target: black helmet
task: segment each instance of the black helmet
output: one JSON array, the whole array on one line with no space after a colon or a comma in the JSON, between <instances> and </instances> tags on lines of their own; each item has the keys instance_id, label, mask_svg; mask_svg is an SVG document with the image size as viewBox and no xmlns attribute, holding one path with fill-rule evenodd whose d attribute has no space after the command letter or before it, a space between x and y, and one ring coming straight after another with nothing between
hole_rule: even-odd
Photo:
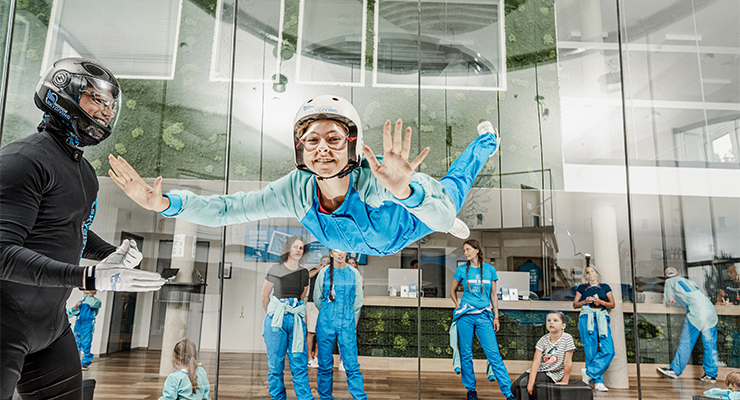
<instances>
[{"instance_id":1,"label":"black helmet","mask_svg":"<svg viewBox=\"0 0 740 400\"><path fill-rule=\"evenodd\" d=\"M78 138L82 146L96 145L109 136L115 126L120 110L120 86L114 75L106 68L98 63L82 58L65 58L56 61L49 67L37 86L34 99L38 108L71 127L73 132ZM110 106L115 114L106 126L94 118L80 107L79 102L82 92L85 88L89 90L104 91L110 93L112 100Z\"/></svg>"}]
</instances>

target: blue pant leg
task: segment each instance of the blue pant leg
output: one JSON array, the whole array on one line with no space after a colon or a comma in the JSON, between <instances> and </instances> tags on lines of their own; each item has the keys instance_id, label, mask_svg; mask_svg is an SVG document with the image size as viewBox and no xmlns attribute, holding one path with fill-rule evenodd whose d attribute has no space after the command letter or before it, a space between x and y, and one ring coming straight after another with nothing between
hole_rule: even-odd
<instances>
[{"instance_id":1,"label":"blue pant leg","mask_svg":"<svg viewBox=\"0 0 740 400\"><path fill-rule=\"evenodd\" d=\"M607 327L607 337L603 338L600 337L598 331L596 323L593 334L595 339L597 350L590 364L587 364L587 374L592 377L592 382L597 383L604 382L603 374L605 373L614 357L615 353L613 340L610 329L610 318L606 317Z\"/></svg>"},{"instance_id":2,"label":"blue pant leg","mask_svg":"<svg viewBox=\"0 0 740 400\"><path fill-rule=\"evenodd\" d=\"M717 327L716 326L701 332L704 350L703 367L705 374L716 378L718 375L718 363L717 340Z\"/></svg>"},{"instance_id":3,"label":"blue pant leg","mask_svg":"<svg viewBox=\"0 0 740 400\"><path fill-rule=\"evenodd\" d=\"M670 366L673 371L678 375L681 375L687 364L694 346L701 332L691 324L686 317L684 324L678 348L675 356Z\"/></svg>"},{"instance_id":4,"label":"blue pant leg","mask_svg":"<svg viewBox=\"0 0 740 400\"><path fill-rule=\"evenodd\" d=\"M585 354L585 362L587 370L587 374L593 379L594 379L595 370L589 368L595 357L598 350L598 335L596 325L594 325L594 332L589 333L587 328L589 315L581 315L579 319L578 327L581 341L583 345L583 349Z\"/></svg>"},{"instance_id":5,"label":"blue pant leg","mask_svg":"<svg viewBox=\"0 0 740 400\"><path fill-rule=\"evenodd\" d=\"M79 346L78 348L83 352L83 356L80 363L86 364L90 364L93 359L93 355L91 352L91 346L93 335L93 325L89 322L82 326L80 333Z\"/></svg>"},{"instance_id":6,"label":"blue pant leg","mask_svg":"<svg viewBox=\"0 0 740 400\"><path fill-rule=\"evenodd\" d=\"M74 338L77 346L78 352L78 358L82 358L81 357L80 353L82 353L81 334L80 332L79 321L75 323L75 326L73 332Z\"/></svg>"},{"instance_id":7,"label":"blue pant leg","mask_svg":"<svg viewBox=\"0 0 740 400\"><path fill-rule=\"evenodd\" d=\"M473 367L473 352L472 347L473 337L475 330L475 315L466 314L460 317L457 324L458 340L458 345L460 353L460 363L461 379L463 384L468 391L476 389L476 380Z\"/></svg>"},{"instance_id":8,"label":"blue pant leg","mask_svg":"<svg viewBox=\"0 0 740 400\"><path fill-rule=\"evenodd\" d=\"M317 376L317 390L321 400L333 400L333 369L334 361L333 356L336 333L327 321L318 320L316 328L316 338L318 354L318 362L319 364Z\"/></svg>"},{"instance_id":9,"label":"blue pant leg","mask_svg":"<svg viewBox=\"0 0 740 400\"><path fill-rule=\"evenodd\" d=\"M356 331L354 325L354 320L350 321L344 321L343 325L344 327L337 335L339 346L341 359L344 366L347 379L348 390L354 400L363 400L368 398L364 390L364 381L363 376L360 370L360 365L358 361L358 353Z\"/></svg>"},{"instance_id":10,"label":"blue pant leg","mask_svg":"<svg viewBox=\"0 0 740 400\"><path fill-rule=\"evenodd\" d=\"M284 400L287 398L286 389L284 383L284 364L288 343L287 332L281 327L271 327L273 316L267 315L264 320L263 325L263 336L266 346L268 361L268 381L269 393L272 400ZM283 321L285 321L290 317L286 316Z\"/></svg>"},{"instance_id":11,"label":"blue pant leg","mask_svg":"<svg viewBox=\"0 0 740 400\"><path fill-rule=\"evenodd\" d=\"M501 393L506 397L512 396L511 389L512 384L511 380L500 353L493 325L493 321L490 314L483 313L477 315L477 323L475 327L475 333L479 340L483 350L491 366L497 381L500 387Z\"/></svg>"},{"instance_id":12,"label":"blue pant leg","mask_svg":"<svg viewBox=\"0 0 740 400\"><path fill-rule=\"evenodd\" d=\"M491 133L478 136L473 142L471 142L463 152L451 165L446 174L440 181L449 196L455 203L457 212L459 212L465 201L466 197L472 186L475 179L484 167L489 158L495 151L497 147L496 137Z\"/></svg>"},{"instance_id":13,"label":"blue pant leg","mask_svg":"<svg viewBox=\"0 0 740 400\"><path fill-rule=\"evenodd\" d=\"M292 376L293 388L298 400L303 400L314 399L309 384L308 371L308 362L307 349L305 341L306 333L306 328L301 319L298 321L302 326L301 332L303 336L304 345L301 353L292 353L292 347L294 338L293 333L294 318L291 314L286 314L284 319L289 319L290 323L283 323L286 330L288 339L287 346L287 352Z\"/></svg>"}]
</instances>

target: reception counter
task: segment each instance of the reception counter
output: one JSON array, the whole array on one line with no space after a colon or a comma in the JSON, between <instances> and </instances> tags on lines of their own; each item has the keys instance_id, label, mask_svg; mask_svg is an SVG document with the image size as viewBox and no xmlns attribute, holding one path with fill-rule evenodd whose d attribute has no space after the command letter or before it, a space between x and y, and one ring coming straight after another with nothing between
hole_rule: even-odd
<instances>
[{"instance_id":1,"label":"reception counter","mask_svg":"<svg viewBox=\"0 0 740 400\"><path fill-rule=\"evenodd\" d=\"M449 327L452 321L453 301L448 298L421 298L421 310L416 309L420 299L381 296L373 297L367 296L365 300L357 332L360 356L414 358L421 354L422 359L451 358L452 353L449 344ZM579 310L573 310L571 302L543 301L499 301L499 309L501 328L497 335L500 352L505 360L531 360L536 341L547 332L544 326L547 311L554 310L562 311L566 316L566 330L579 342L578 324ZM659 304L637 303L638 338L641 362L649 364L668 364L675 353L686 312L682 307ZM720 363L729 366L740 367L740 306L715 306L720 317L718 327L718 348ZM633 303L623 303L625 340L628 363L635 363L634 308ZM691 358L690 364L700 364L702 347L697 345L694 350L697 356ZM478 342L474 339L474 358L483 360L484 356ZM584 355L581 350L574 353L574 361L584 361ZM420 349L417 334L419 315L421 319L421 345Z\"/></svg>"},{"instance_id":2,"label":"reception counter","mask_svg":"<svg viewBox=\"0 0 740 400\"><path fill-rule=\"evenodd\" d=\"M498 300L499 310L547 311L552 310L567 312L577 311L572 308L572 302L554 301L533 301L529 300L513 301L508 301ZM364 306L399 307L410 307L415 308L418 304L418 298L407 298L383 296L366 296L364 299ZM685 311L683 307L651 303L637 303L637 310L638 314L679 314L684 315ZM421 298L421 308L445 308L454 309L454 304L450 298ZM727 305L716 305L715 308L718 315L736 316L740 314L740 306ZM623 313L634 313L634 303L622 303Z\"/></svg>"}]
</instances>

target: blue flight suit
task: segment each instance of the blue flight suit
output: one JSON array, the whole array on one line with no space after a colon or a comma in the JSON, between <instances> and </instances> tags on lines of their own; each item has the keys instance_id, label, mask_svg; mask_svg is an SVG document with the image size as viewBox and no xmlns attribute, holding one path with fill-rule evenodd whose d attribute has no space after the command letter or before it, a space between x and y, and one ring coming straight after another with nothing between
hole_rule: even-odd
<instances>
[{"instance_id":1,"label":"blue flight suit","mask_svg":"<svg viewBox=\"0 0 740 400\"><path fill-rule=\"evenodd\" d=\"M460 301L460 310L466 306L478 310L461 313L457 318L458 343L460 352L460 369L462 382L468 391L476 390L476 381L473 366L473 335L477 336L487 358L491 369L497 380L502 394L508 398L512 396L511 388L512 384L511 380L499 350L493 324L493 314L491 310L491 291L492 283L498 280L495 269L491 264L483 263L483 269L470 266L466 271L466 265L459 266L454 275L454 279L462 284L464 289L463 297Z\"/></svg>"},{"instance_id":2,"label":"blue flight suit","mask_svg":"<svg viewBox=\"0 0 740 400\"><path fill-rule=\"evenodd\" d=\"M85 296L77 309L71 308L67 310L68 317L77 316L74 329L74 335L77 345L78 351L83 353L81 364L90 364L93 358L91 351L91 344L93 336L95 320L101 305L101 300L94 297Z\"/></svg>"},{"instance_id":3,"label":"blue flight suit","mask_svg":"<svg viewBox=\"0 0 740 400\"><path fill-rule=\"evenodd\" d=\"M677 303L685 308L687 312L678 348L670 367L677 375L681 375L687 364L694 346L700 334L704 348L703 367L705 374L711 377L718 377L717 329L718 317L714 306L693 281L677 275L665 281L664 300L669 305L668 298L673 298Z\"/></svg>"},{"instance_id":4,"label":"blue flight suit","mask_svg":"<svg viewBox=\"0 0 740 400\"><path fill-rule=\"evenodd\" d=\"M307 369L308 362L307 349L305 341L306 333L306 327L302 320L305 315L305 301L294 298L279 299L272 295L263 324L263 337L265 341L268 358L268 381L269 393L272 400L287 400L286 388L284 382L284 372L286 353L289 361L294 391L298 400L314 400L309 384Z\"/></svg>"},{"instance_id":5,"label":"blue flight suit","mask_svg":"<svg viewBox=\"0 0 740 400\"><path fill-rule=\"evenodd\" d=\"M345 370L348 389L354 400L363 400L368 398L364 391L364 383L358 360L358 353L355 320L355 316L361 309L363 302L362 278L358 270L348 265L343 268L328 267L323 269L318 273L314 293L314 302L319 311L316 328L316 336L319 358L319 368L317 376L318 386L318 394L322 400L333 400L333 369L334 361L333 354L336 341L339 345L340 354ZM334 301L329 299L329 293L334 293ZM333 289L331 283L331 272L333 268Z\"/></svg>"},{"instance_id":6,"label":"blue flight suit","mask_svg":"<svg viewBox=\"0 0 740 400\"><path fill-rule=\"evenodd\" d=\"M341 206L329 214L320 211L318 189L315 175L297 169L258 191L246 193L242 192L228 195L199 196L184 190L174 190L166 195L170 200L170 207L161 213L165 216L174 217L205 226L221 226L274 218L295 218L327 248L378 256L395 254L414 242L435 231L447 231L453 226L456 215L462 207L475 179L498 146L496 136L487 133L477 137L452 164L446 175L438 181L424 173L413 173L410 184L414 194L405 199L397 199L376 180L366 159L350 175L350 185Z\"/></svg>"}]
</instances>

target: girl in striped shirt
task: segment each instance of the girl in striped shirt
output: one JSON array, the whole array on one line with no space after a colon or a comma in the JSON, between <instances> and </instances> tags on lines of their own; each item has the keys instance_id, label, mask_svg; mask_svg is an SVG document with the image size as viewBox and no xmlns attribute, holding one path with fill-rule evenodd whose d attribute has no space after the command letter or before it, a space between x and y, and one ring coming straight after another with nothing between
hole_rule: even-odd
<instances>
[{"instance_id":1,"label":"girl in striped shirt","mask_svg":"<svg viewBox=\"0 0 740 400\"><path fill-rule=\"evenodd\" d=\"M534 393L535 382L552 382L563 385L568 384L572 367L572 358L575 348L572 336L564 332L565 326L564 313L557 311L552 311L547 314L546 326L549 333L539 339L536 345L536 349L531 368L519 377L512 385L512 391L515 397L520 400L528 400Z\"/></svg>"}]
</instances>

